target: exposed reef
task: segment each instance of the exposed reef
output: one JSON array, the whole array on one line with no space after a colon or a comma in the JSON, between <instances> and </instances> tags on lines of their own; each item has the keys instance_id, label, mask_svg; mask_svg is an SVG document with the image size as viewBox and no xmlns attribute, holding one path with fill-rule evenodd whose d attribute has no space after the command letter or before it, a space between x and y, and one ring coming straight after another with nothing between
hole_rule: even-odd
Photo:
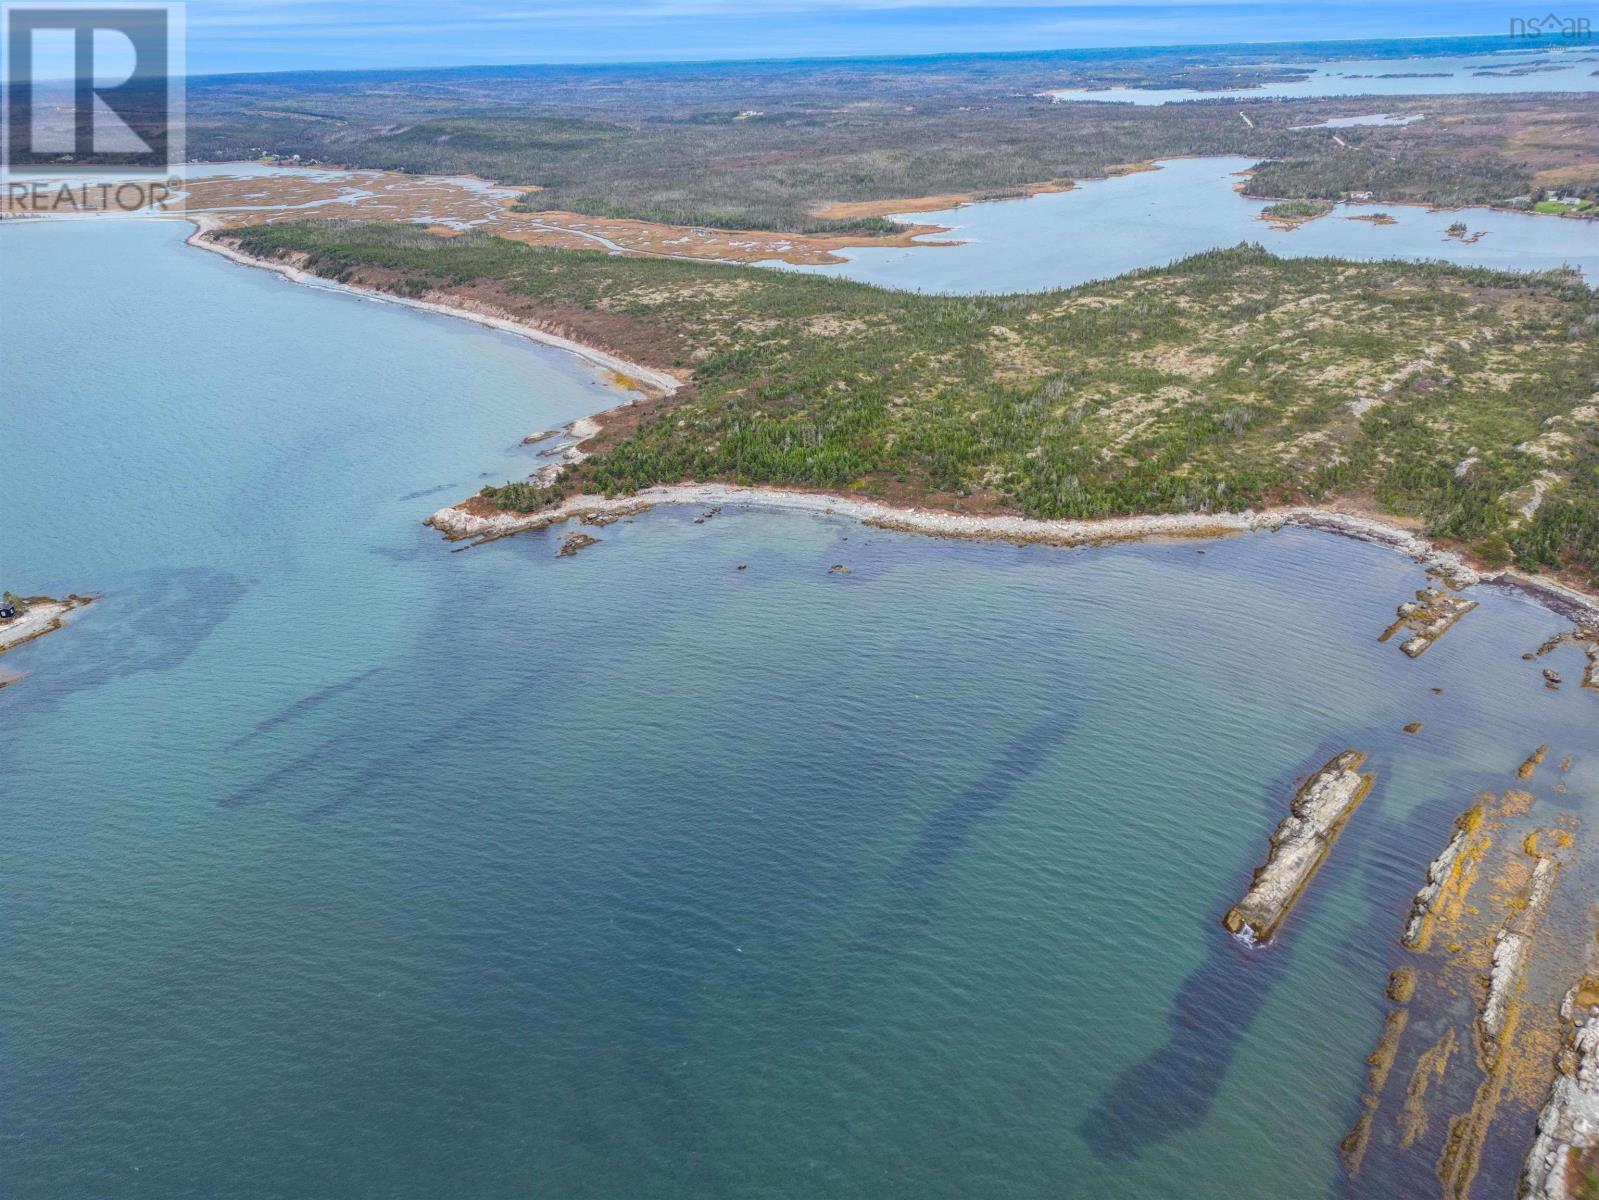
<instances>
[{"instance_id":1,"label":"exposed reef","mask_svg":"<svg viewBox=\"0 0 1599 1200\"><path fill-rule=\"evenodd\" d=\"M1390 971L1384 1028L1368 1060L1366 1091L1352 1127L1340 1145L1346 1172L1346 1195L1433 1195L1458 1200L1489 1192L1477 1186L1480 1174L1493 1179L1494 1195L1535 1163L1527 1158L1525 1132L1555 1078L1555 1060L1561 1037L1556 1017L1561 979L1570 980L1571 928L1553 917L1555 888L1576 823L1567 813L1551 828L1539 828L1532 793L1513 787L1500 795L1484 794L1456 818L1448 843L1428 867L1426 881L1414 898L1401 941L1408 954ZM1405 1087L1387 1087L1391 1079L1407 1079Z\"/></svg>"},{"instance_id":2,"label":"exposed reef","mask_svg":"<svg viewBox=\"0 0 1599 1200\"><path fill-rule=\"evenodd\" d=\"M1358 1172L1370 1143L1373 1124L1389 1076L1397 1059L1400 1042L1409 1019L1409 1009L1402 1007L1389 1011L1385 1019L1384 1031L1377 1045L1367 1057L1368 1071L1361 1116L1339 1145L1347 1168L1352 1173Z\"/></svg>"},{"instance_id":3,"label":"exposed reef","mask_svg":"<svg viewBox=\"0 0 1599 1200\"><path fill-rule=\"evenodd\" d=\"M1233 934L1247 933L1258 943L1269 941L1324 860L1330 847L1354 810L1369 792L1375 777L1358 773L1367 756L1352 749L1335 756L1301 787L1292 801L1289 814L1271 835L1271 849L1266 863L1255 872L1249 891L1223 918L1224 927Z\"/></svg>"},{"instance_id":4,"label":"exposed reef","mask_svg":"<svg viewBox=\"0 0 1599 1200\"><path fill-rule=\"evenodd\" d=\"M1379 639L1386 642L1402 629L1409 629L1412 635L1400 645L1404 653L1413 658L1421 655L1468 612L1477 607L1477 602L1437 587L1427 587L1416 592L1414 600L1399 604L1396 620Z\"/></svg>"},{"instance_id":5,"label":"exposed reef","mask_svg":"<svg viewBox=\"0 0 1599 1200\"><path fill-rule=\"evenodd\" d=\"M575 532L568 535L564 540L558 552L558 557L571 557L584 549L597 544L600 540L582 532Z\"/></svg>"},{"instance_id":6,"label":"exposed reef","mask_svg":"<svg viewBox=\"0 0 1599 1200\"><path fill-rule=\"evenodd\" d=\"M1540 856L1535 863L1530 880L1518 898L1513 910L1496 936L1488 989L1478 1024L1484 1057L1490 1064L1497 1058L1512 1004L1521 983L1539 926L1552 896L1561 865L1552 857Z\"/></svg>"},{"instance_id":7,"label":"exposed reef","mask_svg":"<svg viewBox=\"0 0 1599 1200\"><path fill-rule=\"evenodd\" d=\"M1538 648L1533 657L1542 657L1567 644L1576 646L1584 652L1587 661L1582 680L1582 687L1593 690L1599 690L1599 627L1582 621L1576 629L1564 631L1549 638ZM1544 677L1548 680L1552 672L1545 670ZM1558 673L1553 682L1558 682Z\"/></svg>"},{"instance_id":8,"label":"exposed reef","mask_svg":"<svg viewBox=\"0 0 1599 1200\"><path fill-rule=\"evenodd\" d=\"M1591 979L1572 989L1562 1005L1562 1016L1571 1026L1559 1059L1558 1074L1538 1119L1536 1137L1527 1158L1522 1193L1531 1200L1578 1200L1593 1193L1590 1181L1599 1171L1599 991Z\"/></svg>"},{"instance_id":9,"label":"exposed reef","mask_svg":"<svg viewBox=\"0 0 1599 1200\"><path fill-rule=\"evenodd\" d=\"M1484 822L1484 803L1480 801L1456 818L1453 836L1442 852L1429 864L1425 883L1413 899L1411 914L1401 939L1403 945L1414 950L1425 950L1430 943L1432 928L1439 913L1448 906L1460 904L1474 877L1476 864L1487 846L1489 838L1481 832Z\"/></svg>"}]
</instances>

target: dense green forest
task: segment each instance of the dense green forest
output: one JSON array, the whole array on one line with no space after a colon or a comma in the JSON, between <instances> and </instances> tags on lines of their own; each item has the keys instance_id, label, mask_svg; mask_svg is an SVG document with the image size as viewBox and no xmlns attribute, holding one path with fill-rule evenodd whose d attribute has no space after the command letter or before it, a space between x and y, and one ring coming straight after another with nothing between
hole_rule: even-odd
<instances>
[{"instance_id":1,"label":"dense green forest","mask_svg":"<svg viewBox=\"0 0 1599 1200\"><path fill-rule=\"evenodd\" d=\"M1344 153L1264 162L1257 167L1249 188L1253 194L1339 200L1355 192L1370 192L1376 199L1433 204L1450 207L1460 204L1463 196L1478 202L1499 202L1530 193L1532 186L1526 166L1495 157L1475 156L1440 156L1427 162L1424 170L1386 146L1358 146Z\"/></svg>"},{"instance_id":2,"label":"dense green forest","mask_svg":"<svg viewBox=\"0 0 1599 1200\"><path fill-rule=\"evenodd\" d=\"M1058 292L996 297L923 297L822 277L724 265L535 248L479 235L440 239L412 227L338 223L270 225L228 233L250 254L301 252L321 275L412 293L453 288L690 380L676 399L622 410L595 454L548 489L517 481L484 492L495 505L526 511L578 490L626 493L655 483L692 479L804 486L969 509L1057 517L1238 509L1273 502L1355 499L1426 521L1432 535L1460 540L1488 561L1571 568L1599 580L1599 299L1572 274L1521 276L1437 265L1274 258L1255 246L1205 253L1172 266ZM1538 482L1548 493L1529 518L1520 514Z\"/></svg>"},{"instance_id":3,"label":"dense green forest","mask_svg":"<svg viewBox=\"0 0 1599 1200\"><path fill-rule=\"evenodd\" d=\"M1098 177L1117 165L1177 155L1238 154L1255 160L1282 159L1248 184L1256 195L1299 199L1369 191L1377 198L1445 204L1502 203L1532 190L1538 169L1599 159L1580 132L1599 123L1599 95L1530 95L1332 100L1211 100L1161 106L1052 102L1043 92L1058 87L1247 86L1300 75L1291 60L1319 54L1415 53L1414 42L1326 48L1269 46L781 63L613 67L514 67L390 73L318 73L195 80L189 93L189 152L207 159L251 158L266 152L328 162L422 173L468 173L530 187L526 207L728 228L869 232L885 225L817 216L825 204L957 193L1005 195L1033 182ZM1378 104L1424 119L1394 127L1308 128L1329 117L1373 111ZM1599 171L1562 186L1599 197Z\"/></svg>"}]
</instances>

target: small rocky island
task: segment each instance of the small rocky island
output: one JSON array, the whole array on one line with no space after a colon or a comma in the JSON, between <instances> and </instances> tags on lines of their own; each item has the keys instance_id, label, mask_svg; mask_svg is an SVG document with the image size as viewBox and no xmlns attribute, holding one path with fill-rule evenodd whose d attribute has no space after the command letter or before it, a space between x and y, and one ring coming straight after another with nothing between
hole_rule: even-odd
<instances>
[{"instance_id":1,"label":"small rocky island","mask_svg":"<svg viewBox=\"0 0 1599 1200\"><path fill-rule=\"evenodd\" d=\"M1247 894L1223 917L1224 928L1238 936L1246 933L1258 943L1269 941L1326 857L1327 852L1351 814L1369 792L1375 777L1358 773L1367 758L1363 753L1347 749L1328 762L1299 789L1290 807L1290 813L1271 835L1271 849L1265 864L1256 871Z\"/></svg>"},{"instance_id":2,"label":"small rocky island","mask_svg":"<svg viewBox=\"0 0 1599 1200\"><path fill-rule=\"evenodd\" d=\"M1401 648L1408 657L1418 657L1465 615L1477 607L1477 602L1438 587L1427 587L1416 592L1414 600L1401 603L1397 609L1397 620L1383 634L1379 640L1386 642L1401 630L1408 629L1412 635L1401 644Z\"/></svg>"}]
</instances>

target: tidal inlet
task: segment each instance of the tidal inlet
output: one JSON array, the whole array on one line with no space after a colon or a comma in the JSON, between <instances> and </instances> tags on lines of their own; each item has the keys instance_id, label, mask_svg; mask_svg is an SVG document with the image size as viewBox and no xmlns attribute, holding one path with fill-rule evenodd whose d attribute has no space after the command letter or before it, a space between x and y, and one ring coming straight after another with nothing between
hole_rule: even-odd
<instances>
[{"instance_id":1,"label":"tidal inlet","mask_svg":"<svg viewBox=\"0 0 1599 1200\"><path fill-rule=\"evenodd\" d=\"M1205 35L1166 9L979 8L712 4L418 10L191 3L11 10L0 232L0 1090L0 1193L8 1200L1034 1198L1237 1200L1582 1200L1599 1194L1599 50L1581 13L1532 19L1401 4L1340 16L1200 3Z\"/></svg>"}]
</instances>

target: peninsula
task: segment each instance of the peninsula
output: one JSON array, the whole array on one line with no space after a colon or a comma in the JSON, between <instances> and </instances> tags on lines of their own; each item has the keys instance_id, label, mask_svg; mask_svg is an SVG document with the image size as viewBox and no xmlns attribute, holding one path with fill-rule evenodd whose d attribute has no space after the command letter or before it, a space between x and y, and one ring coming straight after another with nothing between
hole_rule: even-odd
<instances>
[{"instance_id":1,"label":"peninsula","mask_svg":"<svg viewBox=\"0 0 1599 1200\"><path fill-rule=\"evenodd\" d=\"M597 417L598 431L557 473L485 488L461 507L471 517L539 518L575 496L628 496L663 484L711 483L799 490L958 514L1060 520L1186 514L1206 517L1296 504L1368 512L1466 551L1480 567L1551 573L1588 588L1599 578L1599 479L1590 467L1599 420L1599 340L1583 332L1599 321L1599 298L1569 273L1513 274L1431 264L1276 258L1252 246L1199 254L1174 265L1062 291L994 297L922 296L756 268L537 248L475 233L443 238L413 227L358 223L288 223L209 234L249 260L512 322L576 341L682 381Z\"/></svg>"}]
</instances>

